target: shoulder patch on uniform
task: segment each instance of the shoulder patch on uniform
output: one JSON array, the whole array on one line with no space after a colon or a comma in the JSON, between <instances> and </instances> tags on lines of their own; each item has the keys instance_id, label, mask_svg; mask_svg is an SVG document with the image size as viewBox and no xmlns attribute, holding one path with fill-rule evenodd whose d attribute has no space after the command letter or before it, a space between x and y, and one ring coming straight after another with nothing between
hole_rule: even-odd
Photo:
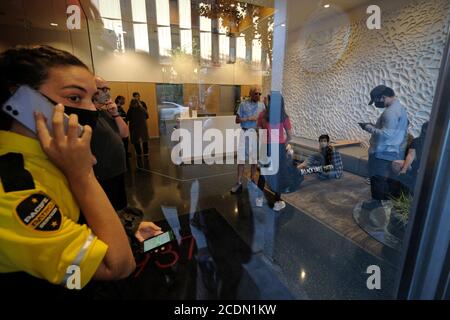
<instances>
[{"instance_id":1,"label":"shoulder patch on uniform","mask_svg":"<svg viewBox=\"0 0 450 320\"><path fill-rule=\"evenodd\" d=\"M18 218L28 228L37 231L56 231L60 229L62 220L62 216L56 203L46 195L41 193L38 193L31 195L19 203L15 210Z\"/></svg>"}]
</instances>

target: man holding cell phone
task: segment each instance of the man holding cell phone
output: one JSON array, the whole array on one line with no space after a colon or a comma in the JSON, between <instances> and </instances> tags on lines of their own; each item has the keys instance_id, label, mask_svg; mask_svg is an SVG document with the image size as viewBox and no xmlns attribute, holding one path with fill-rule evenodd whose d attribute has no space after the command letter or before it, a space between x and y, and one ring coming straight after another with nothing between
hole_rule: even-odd
<instances>
[{"instance_id":1,"label":"man holding cell phone","mask_svg":"<svg viewBox=\"0 0 450 320\"><path fill-rule=\"evenodd\" d=\"M405 157L407 137L407 130L409 123L406 110L396 96L394 90L383 85L379 85L371 91L370 95L371 99L369 105L375 104L376 107L384 110L375 125L368 123L359 123L360 127L371 134L369 153L369 172L371 184L371 188L372 200L367 202L363 203L363 209L371 210L381 206L381 200L389 200L394 196L399 196L400 188L397 175L392 171L392 163L397 160L403 160Z\"/></svg>"}]
</instances>

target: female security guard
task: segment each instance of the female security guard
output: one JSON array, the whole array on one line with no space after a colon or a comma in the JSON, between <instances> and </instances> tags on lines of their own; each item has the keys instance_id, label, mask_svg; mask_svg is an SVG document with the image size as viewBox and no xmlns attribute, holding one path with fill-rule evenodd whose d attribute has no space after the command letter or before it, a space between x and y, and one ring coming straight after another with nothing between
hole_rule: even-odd
<instances>
[{"instance_id":1,"label":"female security guard","mask_svg":"<svg viewBox=\"0 0 450 320\"><path fill-rule=\"evenodd\" d=\"M29 85L57 103L52 121L54 136L50 135L42 115L35 114L38 136L4 113L0 111L0 286L12 285L16 288L29 290L33 287L68 292L58 289L66 285L74 266L78 269L82 288L92 279L103 280L114 280L126 277L135 269L135 263L126 233L117 215L93 173L94 158L90 149L91 127L85 125L83 136L77 137L78 116L74 114L70 115L68 134L64 134L63 121L64 105L84 110L80 116L86 124L96 114L92 99L97 90L93 75L81 61L69 53L46 46L11 48L0 55L0 106L4 103L20 85ZM141 239L153 233L146 225L136 236ZM88 225L77 224L81 208ZM49 287L48 283L62 285Z\"/></svg>"}]
</instances>

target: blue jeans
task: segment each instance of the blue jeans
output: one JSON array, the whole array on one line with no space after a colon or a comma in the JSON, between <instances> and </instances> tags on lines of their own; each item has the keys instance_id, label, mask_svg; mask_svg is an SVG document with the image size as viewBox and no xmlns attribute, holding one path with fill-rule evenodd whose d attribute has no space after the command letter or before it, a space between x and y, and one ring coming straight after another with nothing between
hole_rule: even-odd
<instances>
[{"instance_id":1,"label":"blue jeans","mask_svg":"<svg viewBox=\"0 0 450 320\"><path fill-rule=\"evenodd\" d=\"M308 165L308 167L313 167L324 166L326 162L324 156L320 153L316 153L308 157L307 161ZM338 179L338 173L334 170L333 170L329 172L319 173L317 177L321 180L325 180Z\"/></svg>"},{"instance_id":2,"label":"blue jeans","mask_svg":"<svg viewBox=\"0 0 450 320\"><path fill-rule=\"evenodd\" d=\"M319 179L324 180L338 179L338 175L336 171L333 170L333 171L318 174Z\"/></svg>"}]
</instances>

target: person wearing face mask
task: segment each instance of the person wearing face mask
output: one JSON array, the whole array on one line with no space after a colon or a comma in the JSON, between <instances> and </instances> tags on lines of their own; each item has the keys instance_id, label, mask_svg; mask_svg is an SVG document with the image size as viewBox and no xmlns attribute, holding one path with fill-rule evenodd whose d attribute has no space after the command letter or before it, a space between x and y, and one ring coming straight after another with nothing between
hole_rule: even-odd
<instances>
[{"instance_id":1,"label":"person wearing face mask","mask_svg":"<svg viewBox=\"0 0 450 320\"><path fill-rule=\"evenodd\" d=\"M342 178L343 174L343 164L342 159L340 153L336 151L334 147L330 145L330 138L327 134L319 136L319 144L320 152L312 155L297 167L299 169L305 169L313 167L320 167L332 165L334 169L328 172L322 172L317 175L322 180L334 179L338 179Z\"/></svg>"},{"instance_id":2,"label":"person wearing face mask","mask_svg":"<svg viewBox=\"0 0 450 320\"><path fill-rule=\"evenodd\" d=\"M147 106L144 101L141 101L140 95L138 92L134 92L127 114L127 118L130 124L130 139L135 148L136 154L139 157L143 155L148 157L149 153L149 145L148 147L149 137L147 123L147 121L149 118Z\"/></svg>"},{"instance_id":3,"label":"person wearing face mask","mask_svg":"<svg viewBox=\"0 0 450 320\"><path fill-rule=\"evenodd\" d=\"M97 160L94 170L96 176L108 197L116 210L121 210L127 206L127 200L125 186L125 172L127 171L126 160L126 154L123 145L122 139L127 138L129 133L128 127L126 123L120 115L116 104L112 100L108 83L102 78L96 75L95 79L98 92L93 96L93 102L96 108L97 120L93 127L93 134L91 144L92 151ZM69 111L80 115L80 109ZM80 124L85 124L82 119L80 119Z\"/></svg>"},{"instance_id":4,"label":"person wearing face mask","mask_svg":"<svg viewBox=\"0 0 450 320\"><path fill-rule=\"evenodd\" d=\"M371 99L369 105L375 104L376 107L384 110L375 125L368 123L360 123L361 128L371 134L369 153L369 172L371 184L371 188L372 200L363 203L362 209L371 210L381 206L381 201L390 199L399 195L400 189L397 176L392 169L392 165L395 160L404 160L407 142L407 131L409 123L406 110L396 96L394 90L383 85L379 85L372 90L370 94Z\"/></svg>"},{"instance_id":5,"label":"person wearing face mask","mask_svg":"<svg viewBox=\"0 0 450 320\"><path fill-rule=\"evenodd\" d=\"M90 150L91 126L85 126L82 136L78 136L78 117L74 114L70 115L68 129L65 133L63 121L65 107L95 111L91 98L97 90L94 77L85 64L69 53L47 46L19 46L0 53L0 105L6 102L21 85L28 85L56 103L52 120L52 134L48 129L43 114L35 114L37 134L0 110L0 286L9 298L23 299L25 294L35 299L40 297L50 300L73 297L84 297L92 280L111 281L128 277L135 270L135 262L126 232L117 214L94 175L93 166L96 161ZM157 226L146 223L137 226L135 237L140 240L159 233ZM78 280L70 281L74 269L79 271ZM82 290L67 290L68 285L80 286ZM80 211L82 211L87 224L80 223Z\"/></svg>"},{"instance_id":6,"label":"person wearing face mask","mask_svg":"<svg viewBox=\"0 0 450 320\"><path fill-rule=\"evenodd\" d=\"M115 98L115 102L117 106L119 115L120 115L126 124L128 124L127 115L127 113L124 108L125 102L125 97L120 95ZM127 163L128 165L128 158L131 156L129 152L128 153L129 142L129 138L127 137L122 139L124 146L125 154L126 152Z\"/></svg>"}]
</instances>

